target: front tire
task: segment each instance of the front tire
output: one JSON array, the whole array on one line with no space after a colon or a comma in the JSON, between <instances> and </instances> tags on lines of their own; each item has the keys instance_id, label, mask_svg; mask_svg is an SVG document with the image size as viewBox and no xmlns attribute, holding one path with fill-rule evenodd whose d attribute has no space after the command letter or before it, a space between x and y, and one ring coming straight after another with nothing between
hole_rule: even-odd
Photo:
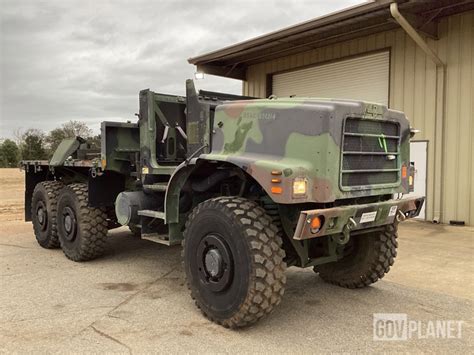
<instances>
[{"instance_id":1,"label":"front tire","mask_svg":"<svg viewBox=\"0 0 474 355\"><path fill-rule=\"evenodd\" d=\"M281 247L282 243L278 230L264 210L254 202L238 197L218 197L203 202L194 209L189 217L184 234L183 248L184 266L187 280L193 299L206 317L223 326L233 328L250 325L272 311L274 307L280 303L286 281L285 271L286 265L284 261L285 253Z\"/></svg>"},{"instance_id":2,"label":"front tire","mask_svg":"<svg viewBox=\"0 0 474 355\"><path fill-rule=\"evenodd\" d=\"M47 249L59 248L59 242L57 230L57 225L56 221L57 217L57 204L59 194L64 185L58 181L43 181L36 185L32 196L31 213L34 232L37 241L40 246Z\"/></svg>"},{"instance_id":3,"label":"front tire","mask_svg":"<svg viewBox=\"0 0 474 355\"><path fill-rule=\"evenodd\" d=\"M103 254L106 242L107 231L108 229L107 214L104 208L94 208L88 206L88 189L86 184L72 184L63 188L60 195L58 203L58 216L57 220L60 245L66 257L74 261L85 261L95 259Z\"/></svg>"},{"instance_id":4,"label":"front tire","mask_svg":"<svg viewBox=\"0 0 474 355\"><path fill-rule=\"evenodd\" d=\"M339 261L317 266L314 269L324 281L346 288L362 288L376 282L384 277L394 263L394 259L397 254L397 225L388 225L381 231L372 232L351 237L345 251L345 256Z\"/></svg>"}]
</instances>

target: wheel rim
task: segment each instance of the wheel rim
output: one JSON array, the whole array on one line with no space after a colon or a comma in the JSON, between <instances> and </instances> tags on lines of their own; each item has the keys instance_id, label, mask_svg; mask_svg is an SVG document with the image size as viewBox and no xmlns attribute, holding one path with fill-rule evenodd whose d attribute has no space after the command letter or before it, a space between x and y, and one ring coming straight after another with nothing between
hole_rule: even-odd
<instances>
[{"instance_id":1,"label":"wheel rim","mask_svg":"<svg viewBox=\"0 0 474 355\"><path fill-rule=\"evenodd\" d=\"M37 205L36 211L36 215L38 223L39 224L42 231L44 231L47 229L48 219L47 210L45 205L43 201L39 201Z\"/></svg>"},{"instance_id":2,"label":"wheel rim","mask_svg":"<svg viewBox=\"0 0 474 355\"><path fill-rule=\"evenodd\" d=\"M63 219L63 223L65 234L65 239L72 242L75 239L76 235L76 219L74 211L69 207L65 207L62 214Z\"/></svg>"},{"instance_id":3,"label":"wheel rim","mask_svg":"<svg viewBox=\"0 0 474 355\"><path fill-rule=\"evenodd\" d=\"M232 282L233 274L233 260L231 251L223 238L217 234L208 234L201 240L197 250L198 270L199 280L202 283L213 292L221 292L228 288Z\"/></svg>"}]
</instances>

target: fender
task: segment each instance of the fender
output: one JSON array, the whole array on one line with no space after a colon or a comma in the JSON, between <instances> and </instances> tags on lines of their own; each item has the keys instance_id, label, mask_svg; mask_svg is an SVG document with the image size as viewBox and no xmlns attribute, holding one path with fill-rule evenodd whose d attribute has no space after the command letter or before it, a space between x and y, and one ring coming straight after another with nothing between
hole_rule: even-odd
<instances>
[{"instance_id":1,"label":"fender","mask_svg":"<svg viewBox=\"0 0 474 355\"><path fill-rule=\"evenodd\" d=\"M171 176L170 178L165 196L164 213L165 211L165 223L170 224L170 235L171 233L171 224L175 224L179 223L179 202L180 194L184 185L189 177L192 173L199 165L198 159L194 158L188 162L184 162L179 165Z\"/></svg>"},{"instance_id":2,"label":"fender","mask_svg":"<svg viewBox=\"0 0 474 355\"><path fill-rule=\"evenodd\" d=\"M294 178L301 178L306 180L307 188L308 192L317 186L316 184L322 181L308 178L315 167L309 162L296 159L287 159L283 161L279 161L275 156L253 155L230 156L213 154L204 154L200 156L201 160L224 162L236 166L253 178L265 191L270 198L276 203L281 203L285 204L290 203L313 202L312 197L309 193L299 197L294 197L292 191ZM333 195L328 195L324 196L320 195L320 199L333 199Z\"/></svg>"},{"instance_id":3,"label":"fender","mask_svg":"<svg viewBox=\"0 0 474 355\"><path fill-rule=\"evenodd\" d=\"M180 219L180 212L179 208L180 202L180 194L184 186L192 173L208 160L201 158L202 156L198 158L193 158L187 162L184 162L179 165L171 176L168 185L165 196L164 208L165 218L165 222L169 228L169 240L171 244L175 244L183 239L182 232L182 227L185 222L183 219Z\"/></svg>"}]
</instances>

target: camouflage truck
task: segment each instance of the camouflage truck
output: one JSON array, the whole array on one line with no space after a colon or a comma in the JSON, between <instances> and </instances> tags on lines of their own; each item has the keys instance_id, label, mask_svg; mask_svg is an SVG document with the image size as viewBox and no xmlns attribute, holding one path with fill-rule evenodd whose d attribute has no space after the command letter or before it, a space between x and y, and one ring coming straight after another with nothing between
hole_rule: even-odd
<instances>
[{"instance_id":1,"label":"camouflage truck","mask_svg":"<svg viewBox=\"0 0 474 355\"><path fill-rule=\"evenodd\" d=\"M404 114L378 104L347 100L304 98L279 98L259 99L195 90L193 81L186 82L186 97L166 95L144 90L139 93L138 123L103 122L101 128L101 150L93 151L81 137L64 140L49 161L26 161L22 163L26 173L25 218L32 221L37 241L44 248L61 248L66 256L75 262L95 259L105 251L108 229L128 225L133 235L168 246L182 245L185 274L192 297L205 316L222 326L234 328L253 324L280 303L286 283L285 270L288 266L311 267L324 281L348 288L361 288L376 282L389 271L397 252L397 224L405 219L417 216L425 198L402 198L410 189L409 139L413 133Z\"/></svg>"}]
</instances>

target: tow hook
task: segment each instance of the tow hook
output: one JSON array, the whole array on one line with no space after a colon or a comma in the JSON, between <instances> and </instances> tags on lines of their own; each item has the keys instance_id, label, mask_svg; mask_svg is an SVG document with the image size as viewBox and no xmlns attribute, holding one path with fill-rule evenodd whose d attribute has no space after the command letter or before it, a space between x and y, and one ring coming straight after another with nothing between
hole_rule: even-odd
<instances>
[{"instance_id":1,"label":"tow hook","mask_svg":"<svg viewBox=\"0 0 474 355\"><path fill-rule=\"evenodd\" d=\"M400 210L399 211L398 209L396 218L397 222L403 222L406 218L405 214Z\"/></svg>"},{"instance_id":2,"label":"tow hook","mask_svg":"<svg viewBox=\"0 0 474 355\"><path fill-rule=\"evenodd\" d=\"M347 243L349 241L350 237L350 231L357 226L357 222L351 217L346 225L344 226L342 234L335 235L333 236L333 240L338 244L343 245Z\"/></svg>"}]
</instances>

